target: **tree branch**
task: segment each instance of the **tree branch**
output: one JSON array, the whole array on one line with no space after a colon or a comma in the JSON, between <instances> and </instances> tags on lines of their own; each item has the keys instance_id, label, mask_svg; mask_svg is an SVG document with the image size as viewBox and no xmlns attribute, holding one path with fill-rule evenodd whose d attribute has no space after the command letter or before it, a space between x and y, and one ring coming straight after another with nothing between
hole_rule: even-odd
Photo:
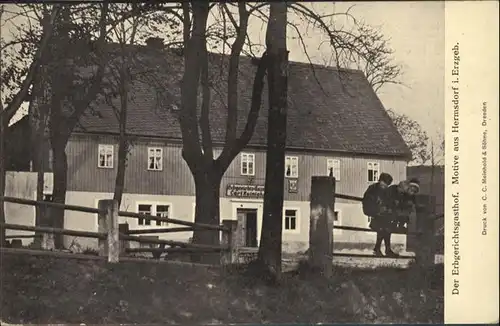
<instances>
[{"instance_id":1,"label":"tree branch","mask_svg":"<svg viewBox=\"0 0 500 326\"><path fill-rule=\"evenodd\" d=\"M333 52L337 67L341 67L341 65L357 64L359 69L363 70L372 87L377 90L386 83L403 84L397 80L401 73L401 67L391 63L391 58L392 50L387 46L387 42L377 30L366 26L362 23L357 21L348 11L344 13L337 13L325 16L317 13L298 2L289 3L289 7L309 23L319 28L327 37ZM343 15L353 20L357 32L353 32L341 29L336 29L332 24L328 25L324 18L334 15ZM344 89L343 82L341 84Z\"/></svg>"},{"instance_id":2,"label":"tree branch","mask_svg":"<svg viewBox=\"0 0 500 326\"><path fill-rule=\"evenodd\" d=\"M28 72L24 80L21 85L20 90L16 94L12 100L2 112L0 112L3 116L4 122L8 123L17 111L27 96L37 70L40 64L42 57L48 46L49 40L51 39L54 28L54 24L57 17L61 8L60 5L54 5L50 17L45 34L43 36L40 45L37 50L35 54L34 58L28 70Z\"/></svg>"},{"instance_id":3,"label":"tree branch","mask_svg":"<svg viewBox=\"0 0 500 326\"><path fill-rule=\"evenodd\" d=\"M179 121L182 133L183 147L182 153L183 157L194 174L197 168L197 162L202 159L198 130L197 115L197 96L201 70L200 55L206 48L206 27L209 11L208 6L208 2L192 2L193 16L193 29L192 34L185 45L184 58L184 72L181 85L181 110L179 116ZM187 39L186 34L183 35Z\"/></svg>"},{"instance_id":4,"label":"tree branch","mask_svg":"<svg viewBox=\"0 0 500 326\"><path fill-rule=\"evenodd\" d=\"M229 165L238 154L248 143L253 135L260 111L265 80L266 73L268 66L268 55L265 51L259 62L254 79L250 109L245 127L242 133L232 147L225 146L222 152L215 162L221 171L225 171Z\"/></svg>"},{"instance_id":5,"label":"tree branch","mask_svg":"<svg viewBox=\"0 0 500 326\"><path fill-rule=\"evenodd\" d=\"M229 61L228 80L228 107L226 124L225 147L233 147L236 139L236 132L238 112L237 105L238 107L238 87L239 65L240 55L244 44L248 26L248 19L249 17L243 1L238 3L239 10L240 24L237 30L237 36L231 48L231 52Z\"/></svg>"},{"instance_id":6,"label":"tree branch","mask_svg":"<svg viewBox=\"0 0 500 326\"><path fill-rule=\"evenodd\" d=\"M203 65L201 74L202 94L202 101L200 121L199 120L202 136L202 143L204 156L206 161L213 160L213 150L211 133L209 115L211 95L208 73L208 55L206 47L203 50L202 61L203 59Z\"/></svg>"},{"instance_id":7,"label":"tree branch","mask_svg":"<svg viewBox=\"0 0 500 326\"><path fill-rule=\"evenodd\" d=\"M183 35L184 45L187 46L187 44L190 38L191 24L190 16L189 3L185 1L182 4L183 16L181 20L182 20L183 24Z\"/></svg>"},{"instance_id":8,"label":"tree branch","mask_svg":"<svg viewBox=\"0 0 500 326\"><path fill-rule=\"evenodd\" d=\"M98 67L97 71L93 78L91 78L91 86L81 99L74 102L74 110L67 122L67 129L70 133L74 128L80 117L86 109L90 106L91 102L95 100L96 95L101 91L102 82L104 75L107 58L105 46L107 32L106 28L109 5L108 1L103 1L101 9L101 15L99 24L100 28L99 37L97 43L97 50L99 58Z\"/></svg>"},{"instance_id":9,"label":"tree branch","mask_svg":"<svg viewBox=\"0 0 500 326\"><path fill-rule=\"evenodd\" d=\"M225 3L222 3L221 5L224 10L229 18L233 26L238 33L239 27L239 26L236 21L234 17L230 11ZM240 18L241 20L241 17Z\"/></svg>"}]
</instances>

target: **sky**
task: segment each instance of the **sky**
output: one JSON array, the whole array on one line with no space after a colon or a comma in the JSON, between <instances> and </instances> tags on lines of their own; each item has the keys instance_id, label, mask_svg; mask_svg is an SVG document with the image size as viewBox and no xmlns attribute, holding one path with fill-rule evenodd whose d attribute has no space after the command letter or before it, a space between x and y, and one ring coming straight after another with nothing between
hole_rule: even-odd
<instances>
[{"instance_id":1,"label":"sky","mask_svg":"<svg viewBox=\"0 0 500 326\"><path fill-rule=\"evenodd\" d=\"M389 45L394 51L393 57L394 61L403 66L403 74L400 79L405 86L389 84L384 86L378 91L378 95L385 107L406 115L418 122L427 133L433 138L442 133L444 128L444 2L430 1L418 1L374 2L321 2L309 3L317 12L325 14L345 12L350 8L350 13L356 18L371 26L378 27L383 34L390 39ZM314 63L325 64L325 58L329 58L331 51L327 45L318 50L319 45L324 38L314 29L302 29L308 55ZM307 56L298 41L289 37L287 45L290 52L289 60L295 61L308 62ZM259 22L251 20L248 31L251 38L264 45L265 33L265 25Z\"/></svg>"}]
</instances>

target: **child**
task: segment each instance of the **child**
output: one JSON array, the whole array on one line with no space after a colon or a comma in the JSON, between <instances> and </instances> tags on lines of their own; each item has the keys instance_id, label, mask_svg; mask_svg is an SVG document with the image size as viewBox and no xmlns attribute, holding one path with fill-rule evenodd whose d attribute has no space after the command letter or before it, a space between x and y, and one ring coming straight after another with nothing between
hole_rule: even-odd
<instances>
[{"instance_id":1,"label":"child","mask_svg":"<svg viewBox=\"0 0 500 326\"><path fill-rule=\"evenodd\" d=\"M414 178L407 181L403 181L396 185L389 187L388 191L388 195L390 199L390 206L393 212L393 219L392 224L395 229L400 230L406 230L409 220L409 216L415 207L415 195L420 191L420 185L417 179Z\"/></svg>"},{"instance_id":2,"label":"child","mask_svg":"<svg viewBox=\"0 0 500 326\"><path fill-rule=\"evenodd\" d=\"M381 246L383 240L385 243L385 247L386 255L391 256L395 256L395 253L391 251L390 239L391 235L389 230L391 218L391 212L387 205L386 191L393 180L392 175L385 173L381 173L378 182L373 184L368 187L363 196L362 205L364 214L372 218L369 227L377 232L377 237L374 249L374 254L377 256L382 256Z\"/></svg>"}]
</instances>

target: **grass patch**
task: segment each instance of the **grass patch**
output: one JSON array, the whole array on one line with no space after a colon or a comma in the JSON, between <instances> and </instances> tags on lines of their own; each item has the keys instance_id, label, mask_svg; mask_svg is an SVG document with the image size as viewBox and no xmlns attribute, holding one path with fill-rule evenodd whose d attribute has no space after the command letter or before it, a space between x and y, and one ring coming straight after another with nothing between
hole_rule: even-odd
<instances>
[{"instance_id":1,"label":"grass patch","mask_svg":"<svg viewBox=\"0 0 500 326\"><path fill-rule=\"evenodd\" d=\"M282 283L277 286L271 286L247 273L240 267L222 271L216 268L162 263L123 263L112 265L99 261L6 254L2 256L1 279L1 303L0 320L11 323L78 323L105 324L128 323L194 324L223 323L295 323L370 322L411 323L424 322L443 323L443 281L434 281L439 275L439 269L433 273L423 273L415 268L400 270L392 268L380 268L372 270L359 270L335 266L334 278L328 280L315 277L302 267L297 271L284 274Z\"/></svg>"}]
</instances>

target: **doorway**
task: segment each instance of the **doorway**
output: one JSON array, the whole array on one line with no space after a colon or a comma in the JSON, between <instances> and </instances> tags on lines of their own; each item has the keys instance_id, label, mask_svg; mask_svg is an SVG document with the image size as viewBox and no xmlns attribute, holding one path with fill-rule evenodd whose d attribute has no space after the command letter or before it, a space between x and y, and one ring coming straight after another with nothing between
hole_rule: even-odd
<instances>
[{"instance_id":1,"label":"doorway","mask_svg":"<svg viewBox=\"0 0 500 326\"><path fill-rule=\"evenodd\" d=\"M257 238L257 209L239 208L237 210L237 216L240 233L241 245L244 247L258 247Z\"/></svg>"}]
</instances>

